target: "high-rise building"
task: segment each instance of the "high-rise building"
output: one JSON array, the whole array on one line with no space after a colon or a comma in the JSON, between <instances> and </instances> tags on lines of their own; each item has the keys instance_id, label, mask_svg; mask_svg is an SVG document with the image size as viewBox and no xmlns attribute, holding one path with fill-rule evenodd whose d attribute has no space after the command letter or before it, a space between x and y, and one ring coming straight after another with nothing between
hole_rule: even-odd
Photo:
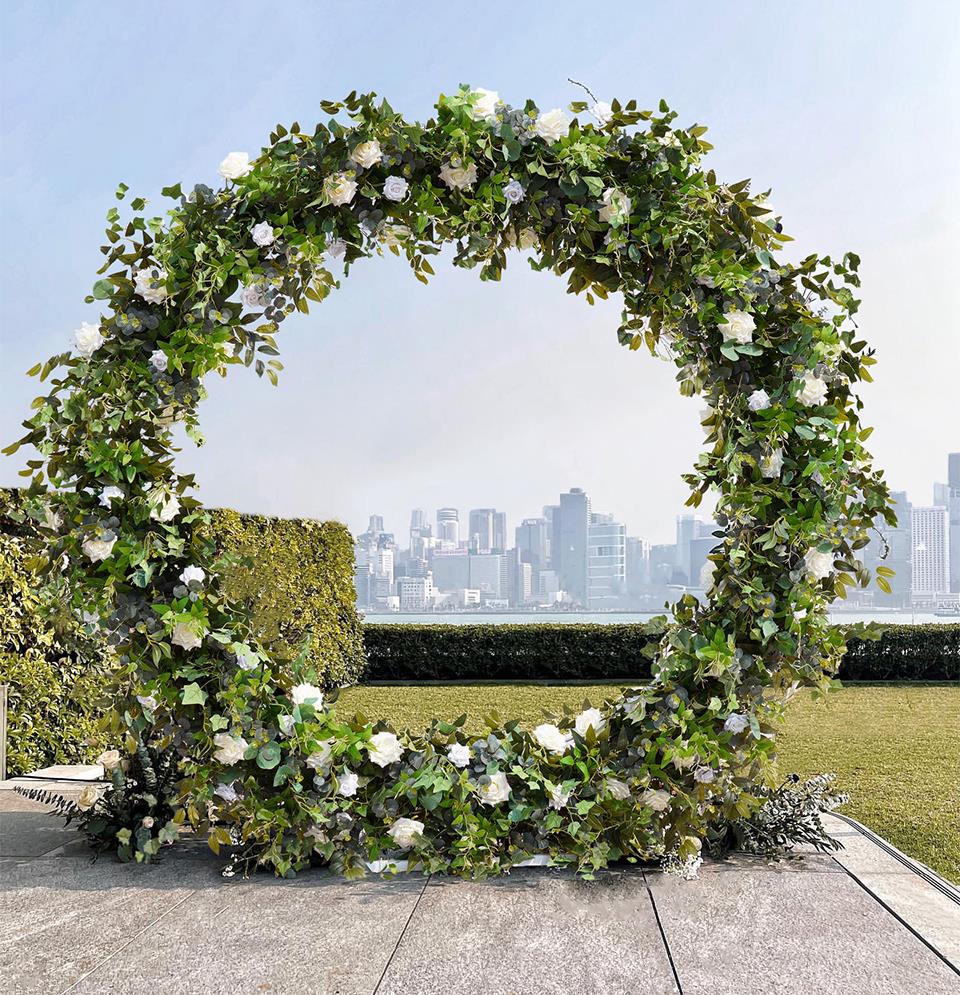
<instances>
[{"instance_id":1,"label":"high-rise building","mask_svg":"<svg viewBox=\"0 0 960 995\"><path fill-rule=\"evenodd\" d=\"M588 529L587 580L587 606L591 609L606 609L622 607L626 591L626 526L613 520L613 515L591 514Z\"/></svg>"},{"instance_id":2,"label":"high-rise building","mask_svg":"<svg viewBox=\"0 0 960 995\"><path fill-rule=\"evenodd\" d=\"M927 507L913 507L911 519L912 553L912 601L917 606L928 603L936 603L936 596L949 591L950 576L949 516L947 508L939 506Z\"/></svg>"},{"instance_id":3,"label":"high-rise building","mask_svg":"<svg viewBox=\"0 0 960 995\"><path fill-rule=\"evenodd\" d=\"M553 544L552 559L553 569L558 573L560 586L572 603L585 606L588 600L587 579L588 535L590 516L590 504L588 495L580 488L573 488L568 492L561 494L559 507L553 514Z\"/></svg>"},{"instance_id":4,"label":"high-rise building","mask_svg":"<svg viewBox=\"0 0 960 995\"><path fill-rule=\"evenodd\" d=\"M458 591L471 587L470 580L469 555L466 550L453 550L451 551L435 551L431 561L434 585L438 590L446 592Z\"/></svg>"},{"instance_id":5,"label":"high-rise building","mask_svg":"<svg viewBox=\"0 0 960 995\"><path fill-rule=\"evenodd\" d=\"M415 531L419 531L427 527L426 516L425 511L419 507L412 510L411 515L410 528L411 532Z\"/></svg>"},{"instance_id":6,"label":"high-rise building","mask_svg":"<svg viewBox=\"0 0 960 995\"><path fill-rule=\"evenodd\" d=\"M950 592L960 592L960 452L948 454L948 506L950 537Z\"/></svg>"},{"instance_id":7,"label":"high-rise building","mask_svg":"<svg viewBox=\"0 0 960 995\"><path fill-rule=\"evenodd\" d=\"M556 570L554 559L554 517L559 514L559 505L543 505L543 517L547 524L546 557L544 561L544 569Z\"/></svg>"},{"instance_id":8,"label":"high-rise building","mask_svg":"<svg viewBox=\"0 0 960 995\"><path fill-rule=\"evenodd\" d=\"M382 515L369 515L368 531L370 533L380 533L384 531L384 520Z\"/></svg>"},{"instance_id":9,"label":"high-rise building","mask_svg":"<svg viewBox=\"0 0 960 995\"><path fill-rule=\"evenodd\" d=\"M434 591L432 579L432 574L428 572L424 577L402 577L398 579L397 584L400 610L413 612L422 611L428 608L432 608L434 603Z\"/></svg>"},{"instance_id":10,"label":"high-rise building","mask_svg":"<svg viewBox=\"0 0 960 995\"><path fill-rule=\"evenodd\" d=\"M480 590L481 594L499 599L505 596L508 585L506 557L502 555L490 553L470 553L469 558L469 572L470 582L467 586L471 588Z\"/></svg>"},{"instance_id":11,"label":"high-rise building","mask_svg":"<svg viewBox=\"0 0 960 995\"><path fill-rule=\"evenodd\" d=\"M864 565L875 575L878 567L886 567L894 571L893 576L886 578L891 589L889 594L883 591L875 583L860 597L868 596L867 603L878 606L891 607L909 607L911 602L912 576L912 506L906 492L892 491L891 498L897 519L897 526L890 526L881 518L877 519L868 545L863 554Z\"/></svg>"},{"instance_id":12,"label":"high-rise building","mask_svg":"<svg viewBox=\"0 0 960 995\"><path fill-rule=\"evenodd\" d=\"M506 512L494 512L492 524L492 533L491 550L500 553L505 553L507 550L507 533Z\"/></svg>"},{"instance_id":13,"label":"high-rise building","mask_svg":"<svg viewBox=\"0 0 960 995\"><path fill-rule=\"evenodd\" d=\"M532 573L533 593L539 593L539 573L546 568L548 561L548 524L546 518L527 518L515 529L515 543L520 562L530 563Z\"/></svg>"},{"instance_id":14,"label":"high-rise building","mask_svg":"<svg viewBox=\"0 0 960 995\"><path fill-rule=\"evenodd\" d=\"M437 526L437 539L445 543L452 543L455 548L459 542L459 514L457 509L448 507L438 509L436 514Z\"/></svg>"},{"instance_id":15,"label":"high-rise building","mask_svg":"<svg viewBox=\"0 0 960 995\"><path fill-rule=\"evenodd\" d=\"M633 600L639 599L645 594L649 593L650 583L650 544L645 540L639 537L627 537L625 549L626 559L626 584L628 596Z\"/></svg>"},{"instance_id":16,"label":"high-rise building","mask_svg":"<svg viewBox=\"0 0 960 995\"><path fill-rule=\"evenodd\" d=\"M479 553L488 553L493 549L495 508L482 508L469 511L469 528L468 537L471 549Z\"/></svg>"}]
</instances>

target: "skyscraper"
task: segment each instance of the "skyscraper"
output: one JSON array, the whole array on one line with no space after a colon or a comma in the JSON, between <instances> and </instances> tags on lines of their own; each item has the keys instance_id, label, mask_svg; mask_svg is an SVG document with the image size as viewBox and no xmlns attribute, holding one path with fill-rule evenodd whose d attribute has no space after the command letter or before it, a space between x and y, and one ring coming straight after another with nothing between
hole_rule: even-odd
<instances>
[{"instance_id":1,"label":"skyscraper","mask_svg":"<svg viewBox=\"0 0 960 995\"><path fill-rule=\"evenodd\" d=\"M515 529L515 542L520 562L529 563L531 567L533 588L533 593L540 594L539 575L540 571L545 570L548 564L548 524L546 518L527 518Z\"/></svg>"},{"instance_id":2,"label":"skyscraper","mask_svg":"<svg viewBox=\"0 0 960 995\"><path fill-rule=\"evenodd\" d=\"M476 547L475 551L481 553L488 553L493 549L495 508L482 508L469 511L469 527L468 538L472 548Z\"/></svg>"},{"instance_id":3,"label":"skyscraper","mask_svg":"<svg viewBox=\"0 0 960 995\"><path fill-rule=\"evenodd\" d=\"M608 609L622 607L626 591L626 526L615 521L612 515L591 514L588 529L587 584L587 606L591 609Z\"/></svg>"},{"instance_id":4,"label":"skyscraper","mask_svg":"<svg viewBox=\"0 0 960 995\"><path fill-rule=\"evenodd\" d=\"M580 488L573 488L568 492L561 494L559 507L553 516L553 568L558 574L561 588L572 602L585 606L588 600L587 581L588 534L590 517L590 504L588 495Z\"/></svg>"},{"instance_id":5,"label":"skyscraper","mask_svg":"<svg viewBox=\"0 0 960 995\"><path fill-rule=\"evenodd\" d=\"M494 512L492 524L492 533L491 550L500 553L505 553L507 549L507 535L506 512Z\"/></svg>"},{"instance_id":6,"label":"skyscraper","mask_svg":"<svg viewBox=\"0 0 960 995\"><path fill-rule=\"evenodd\" d=\"M437 537L441 542L452 543L455 547L459 542L459 514L457 509L447 507L438 509L436 514L437 526Z\"/></svg>"},{"instance_id":7,"label":"skyscraper","mask_svg":"<svg viewBox=\"0 0 960 995\"><path fill-rule=\"evenodd\" d=\"M912 551L912 596L914 604L936 603L936 596L949 591L950 577L949 516L946 507L935 506L931 507L913 507L911 519Z\"/></svg>"},{"instance_id":8,"label":"skyscraper","mask_svg":"<svg viewBox=\"0 0 960 995\"><path fill-rule=\"evenodd\" d=\"M870 592L870 603L878 606L909 607L911 599L912 577L912 507L906 492L892 491L891 497L897 520L897 526L890 526L881 517L875 521L873 534L863 556L865 566L876 575L877 567L886 566L894 571L894 576L887 578L891 591L888 595L874 584Z\"/></svg>"}]
</instances>

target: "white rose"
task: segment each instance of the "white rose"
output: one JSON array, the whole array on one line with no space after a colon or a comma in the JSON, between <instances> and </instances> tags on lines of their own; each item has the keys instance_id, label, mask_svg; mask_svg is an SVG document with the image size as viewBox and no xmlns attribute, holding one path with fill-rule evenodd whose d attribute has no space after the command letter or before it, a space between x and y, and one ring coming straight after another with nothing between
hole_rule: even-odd
<instances>
[{"instance_id":1,"label":"white rose","mask_svg":"<svg viewBox=\"0 0 960 995\"><path fill-rule=\"evenodd\" d=\"M603 783L604 790L613 798L620 801L625 800L630 797L630 791L629 787L624 781L613 778L607 778Z\"/></svg>"},{"instance_id":2,"label":"white rose","mask_svg":"<svg viewBox=\"0 0 960 995\"><path fill-rule=\"evenodd\" d=\"M367 747L369 757L372 762L383 768L400 759L404 751L396 735L385 731L372 735Z\"/></svg>"},{"instance_id":3,"label":"white rose","mask_svg":"<svg viewBox=\"0 0 960 995\"><path fill-rule=\"evenodd\" d=\"M799 380L801 387L796 397L802 404L811 406L820 405L826 401L827 393L827 383L808 370Z\"/></svg>"},{"instance_id":4,"label":"white rose","mask_svg":"<svg viewBox=\"0 0 960 995\"><path fill-rule=\"evenodd\" d=\"M456 164L450 162L444 163L440 170L440 179L451 189L471 189L477 180L477 167L473 162L465 168L457 159Z\"/></svg>"},{"instance_id":5,"label":"white rose","mask_svg":"<svg viewBox=\"0 0 960 995\"><path fill-rule=\"evenodd\" d=\"M714 782L716 775L714 770L707 766L701 766L696 769L694 773L694 779L699 783L708 784Z\"/></svg>"},{"instance_id":6,"label":"white rose","mask_svg":"<svg viewBox=\"0 0 960 995\"><path fill-rule=\"evenodd\" d=\"M250 671L256 668L259 664L259 659L257 655L247 644L238 643L233 644L233 651L237 659L237 664L239 668L245 671Z\"/></svg>"},{"instance_id":7,"label":"white rose","mask_svg":"<svg viewBox=\"0 0 960 995\"><path fill-rule=\"evenodd\" d=\"M158 701L154 695L147 695L145 696L137 695L136 699L145 710L153 712L158 708Z\"/></svg>"},{"instance_id":8,"label":"white rose","mask_svg":"<svg viewBox=\"0 0 960 995\"><path fill-rule=\"evenodd\" d=\"M613 115L612 107L610 103L605 101L597 101L592 105L591 112L601 125L604 126L609 123Z\"/></svg>"},{"instance_id":9,"label":"white rose","mask_svg":"<svg viewBox=\"0 0 960 995\"><path fill-rule=\"evenodd\" d=\"M189 565L183 569L179 576L180 581L187 586L194 582L201 586L204 583L206 576L203 569L194 565Z\"/></svg>"},{"instance_id":10,"label":"white rose","mask_svg":"<svg viewBox=\"0 0 960 995\"><path fill-rule=\"evenodd\" d=\"M350 174L340 172L329 176L324 180L323 189L328 202L336 207L348 204L353 200L357 189L357 184Z\"/></svg>"},{"instance_id":11,"label":"white rose","mask_svg":"<svg viewBox=\"0 0 960 995\"><path fill-rule=\"evenodd\" d=\"M93 563L101 562L107 559L111 554L118 537L113 533L108 531L102 533L100 537L87 539L82 544L82 551Z\"/></svg>"},{"instance_id":12,"label":"white rose","mask_svg":"<svg viewBox=\"0 0 960 995\"><path fill-rule=\"evenodd\" d=\"M834 556L832 552L822 552L814 548L810 548L804 556L805 569L809 578L815 581L820 581L830 576L834 569Z\"/></svg>"},{"instance_id":13,"label":"white rose","mask_svg":"<svg viewBox=\"0 0 960 995\"><path fill-rule=\"evenodd\" d=\"M241 301L245 307L253 309L260 309L265 307L267 302L265 297L262 292L262 288L258 285L252 285L250 286L245 286L241 294Z\"/></svg>"},{"instance_id":14,"label":"white rose","mask_svg":"<svg viewBox=\"0 0 960 995\"><path fill-rule=\"evenodd\" d=\"M746 344L752 342L752 336L756 326L752 315L742 310L732 310L724 314L723 321L717 326L725 342L733 342L737 344Z\"/></svg>"},{"instance_id":15,"label":"white rose","mask_svg":"<svg viewBox=\"0 0 960 995\"><path fill-rule=\"evenodd\" d=\"M74 340L77 351L84 359L89 359L105 342L98 326L87 322L82 322L80 328L74 332Z\"/></svg>"},{"instance_id":16,"label":"white rose","mask_svg":"<svg viewBox=\"0 0 960 995\"><path fill-rule=\"evenodd\" d=\"M169 295L164 283L167 277L166 271L158 267L148 268L139 269L134 275L135 292L144 300L149 303L162 303Z\"/></svg>"},{"instance_id":17,"label":"white rose","mask_svg":"<svg viewBox=\"0 0 960 995\"><path fill-rule=\"evenodd\" d=\"M330 257L335 259L342 257L345 253L347 248L347 244L344 240L335 238L328 240L326 250Z\"/></svg>"},{"instance_id":18,"label":"white rose","mask_svg":"<svg viewBox=\"0 0 960 995\"><path fill-rule=\"evenodd\" d=\"M525 196L525 190L521 183L515 179L504 185L503 192L504 196L507 201L512 204L516 204L522 201Z\"/></svg>"},{"instance_id":19,"label":"white rose","mask_svg":"<svg viewBox=\"0 0 960 995\"><path fill-rule=\"evenodd\" d=\"M107 750L98 757L96 762L104 767L105 770L110 770L119 766L121 758L119 750Z\"/></svg>"},{"instance_id":20,"label":"white rose","mask_svg":"<svg viewBox=\"0 0 960 995\"><path fill-rule=\"evenodd\" d=\"M329 739L317 743L318 749L309 755L306 760L306 765L313 770L319 770L328 766L332 756L332 750L333 740Z\"/></svg>"},{"instance_id":21,"label":"white rose","mask_svg":"<svg viewBox=\"0 0 960 995\"><path fill-rule=\"evenodd\" d=\"M760 467L762 476L769 479L778 478L782 470L784 459L782 448L777 448L761 461Z\"/></svg>"},{"instance_id":22,"label":"white rose","mask_svg":"<svg viewBox=\"0 0 960 995\"><path fill-rule=\"evenodd\" d=\"M234 765L242 760L249 745L243 737L235 737L226 733L219 733L214 736L214 745L217 749L214 754L214 759L219 763L226 766Z\"/></svg>"},{"instance_id":23,"label":"white rose","mask_svg":"<svg viewBox=\"0 0 960 995\"><path fill-rule=\"evenodd\" d=\"M359 143L350 154L350 158L353 162L362 167L368 169L382 160L382 151L379 143L376 139Z\"/></svg>"},{"instance_id":24,"label":"white rose","mask_svg":"<svg viewBox=\"0 0 960 995\"><path fill-rule=\"evenodd\" d=\"M534 126L534 132L549 144L553 144L568 133L571 121L568 115L561 109L556 108L538 116Z\"/></svg>"},{"instance_id":25,"label":"white rose","mask_svg":"<svg viewBox=\"0 0 960 995\"><path fill-rule=\"evenodd\" d=\"M558 810L566 805L571 795L571 790L564 790L562 784L548 788L548 793L550 798L549 807L553 808Z\"/></svg>"},{"instance_id":26,"label":"white rose","mask_svg":"<svg viewBox=\"0 0 960 995\"><path fill-rule=\"evenodd\" d=\"M671 796L668 791L661 789L646 789L640 797L640 804L657 812L663 812L669 807L671 800Z\"/></svg>"},{"instance_id":27,"label":"white rose","mask_svg":"<svg viewBox=\"0 0 960 995\"><path fill-rule=\"evenodd\" d=\"M536 742L549 753L557 755L563 755L570 745L570 738L555 725L544 723L533 729L532 735Z\"/></svg>"},{"instance_id":28,"label":"white rose","mask_svg":"<svg viewBox=\"0 0 960 995\"><path fill-rule=\"evenodd\" d=\"M218 172L222 178L230 180L235 180L245 175L251 171L252 167L250 163L249 155L245 152L237 152L235 151L228 154L219 165Z\"/></svg>"},{"instance_id":29,"label":"white rose","mask_svg":"<svg viewBox=\"0 0 960 995\"><path fill-rule=\"evenodd\" d=\"M158 504L154 506L151 512L151 518L157 521L164 522L169 522L179 514L181 507L180 503L176 495L172 495L161 498Z\"/></svg>"},{"instance_id":30,"label":"white rose","mask_svg":"<svg viewBox=\"0 0 960 995\"><path fill-rule=\"evenodd\" d=\"M731 713L724 722L724 731L736 734L741 734L750 724L748 715L738 713Z\"/></svg>"},{"instance_id":31,"label":"white rose","mask_svg":"<svg viewBox=\"0 0 960 995\"><path fill-rule=\"evenodd\" d=\"M267 221L262 221L253 227L251 231L252 238L255 244L260 247L266 247L270 245L274 242L276 237L274 233L272 225Z\"/></svg>"},{"instance_id":32,"label":"white rose","mask_svg":"<svg viewBox=\"0 0 960 995\"><path fill-rule=\"evenodd\" d=\"M214 791L214 794L229 803L239 800L239 795L234 786L234 782L220 783Z\"/></svg>"},{"instance_id":33,"label":"white rose","mask_svg":"<svg viewBox=\"0 0 960 995\"><path fill-rule=\"evenodd\" d=\"M404 818L397 818L388 831L388 834L402 850L410 849L422 835L424 828L424 823L414 819Z\"/></svg>"},{"instance_id":34,"label":"white rose","mask_svg":"<svg viewBox=\"0 0 960 995\"><path fill-rule=\"evenodd\" d=\"M471 754L471 749L465 744L453 743L448 747L447 756L451 763L458 768L462 768L467 766L470 760Z\"/></svg>"},{"instance_id":35,"label":"white rose","mask_svg":"<svg viewBox=\"0 0 960 995\"><path fill-rule=\"evenodd\" d=\"M155 825L155 821L153 817L149 816L144 816L141 823L144 828L151 829Z\"/></svg>"},{"instance_id":36,"label":"white rose","mask_svg":"<svg viewBox=\"0 0 960 995\"><path fill-rule=\"evenodd\" d=\"M82 811L89 811L99 801L103 794L103 790L93 785L87 785L81 791L77 799L77 806Z\"/></svg>"},{"instance_id":37,"label":"white rose","mask_svg":"<svg viewBox=\"0 0 960 995\"><path fill-rule=\"evenodd\" d=\"M158 349L152 352L150 356L150 363L157 372L165 372L168 368L168 357L162 350Z\"/></svg>"},{"instance_id":38,"label":"white rose","mask_svg":"<svg viewBox=\"0 0 960 995\"><path fill-rule=\"evenodd\" d=\"M767 392L762 389L757 389L750 394L748 400L748 409L755 412L768 409L771 405L771 401Z\"/></svg>"},{"instance_id":39,"label":"white rose","mask_svg":"<svg viewBox=\"0 0 960 995\"><path fill-rule=\"evenodd\" d=\"M699 580L700 586L704 591L708 591L714 584L714 578L717 566L716 562L708 559L701 568L699 576Z\"/></svg>"},{"instance_id":40,"label":"white rose","mask_svg":"<svg viewBox=\"0 0 960 995\"><path fill-rule=\"evenodd\" d=\"M293 703L297 705L309 703L318 709L322 706L324 697L322 690L315 686L308 683L303 683L293 688L290 693Z\"/></svg>"},{"instance_id":41,"label":"white rose","mask_svg":"<svg viewBox=\"0 0 960 995\"><path fill-rule=\"evenodd\" d=\"M587 730L592 727L595 733L598 734L605 728L606 722L601 711L596 708L588 708L579 714L576 719L574 726L577 732L581 737L586 736Z\"/></svg>"},{"instance_id":42,"label":"white rose","mask_svg":"<svg viewBox=\"0 0 960 995\"><path fill-rule=\"evenodd\" d=\"M392 175L387 177L384 183L383 192L385 198L391 201L396 202L402 201L407 195L409 188L409 183L405 178L396 175Z\"/></svg>"},{"instance_id":43,"label":"white rose","mask_svg":"<svg viewBox=\"0 0 960 995\"><path fill-rule=\"evenodd\" d=\"M115 499L124 498L124 493L122 489L114 485L109 485L102 490L100 498L100 503L102 506L109 507Z\"/></svg>"},{"instance_id":44,"label":"white rose","mask_svg":"<svg viewBox=\"0 0 960 995\"><path fill-rule=\"evenodd\" d=\"M188 651L199 648L202 644L202 640L207 631L191 622L179 622L174 625L171 637L171 643Z\"/></svg>"},{"instance_id":45,"label":"white rose","mask_svg":"<svg viewBox=\"0 0 960 995\"><path fill-rule=\"evenodd\" d=\"M494 806L508 800L511 791L509 783L505 774L500 771L488 776L486 782L478 785L478 793L482 804Z\"/></svg>"},{"instance_id":46,"label":"white rose","mask_svg":"<svg viewBox=\"0 0 960 995\"><path fill-rule=\"evenodd\" d=\"M486 120L495 117L496 113L496 108L500 101L498 92L483 88L477 88L471 92L477 97L471 108L471 116L477 120Z\"/></svg>"},{"instance_id":47,"label":"white rose","mask_svg":"<svg viewBox=\"0 0 960 995\"><path fill-rule=\"evenodd\" d=\"M351 797L356 795L359 784L359 779L357 774L351 771L345 771L343 775L338 778L338 794L345 797Z\"/></svg>"},{"instance_id":48,"label":"white rose","mask_svg":"<svg viewBox=\"0 0 960 995\"><path fill-rule=\"evenodd\" d=\"M599 210L599 219L604 223L620 225L626 222L632 209L632 201L625 193L615 188L610 187L605 190L602 196L603 207Z\"/></svg>"}]
</instances>

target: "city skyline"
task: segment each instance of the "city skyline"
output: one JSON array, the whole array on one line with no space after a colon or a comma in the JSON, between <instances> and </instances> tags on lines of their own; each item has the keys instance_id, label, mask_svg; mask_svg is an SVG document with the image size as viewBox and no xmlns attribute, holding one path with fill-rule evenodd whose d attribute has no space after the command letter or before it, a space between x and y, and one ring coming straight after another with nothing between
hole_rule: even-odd
<instances>
[{"instance_id":1,"label":"city skyline","mask_svg":"<svg viewBox=\"0 0 960 995\"><path fill-rule=\"evenodd\" d=\"M956 391L960 378L960 347L949 275L960 233L950 172L927 164L954 161L960 144L951 94L960 87L960 42L943 24L956 15L947 3L901 6L891 3L806 4L800 7L612 4L601 18L584 17L572 33L551 6L514 31L516 8L491 2L466 39L449 39L442 16L392 17L387 37L368 29L383 13L362 1L320 20L313 5L289 2L270 12L285 45L283 58L265 57L255 24L260 8L237 1L225 20L213 6L169 2L163 18L131 18L126 7L106 0L93 6L46 5L41 19L30 4L4 4L0 80L8 95L2 137L18 155L4 157L0 284L5 320L0 331L2 445L15 440L40 385L21 374L40 360L65 350L81 321L97 321L98 305L84 305L102 258L97 247L119 180L162 212L161 188L173 182L218 184L217 165L231 149L256 153L278 122L323 120L319 101L357 88L377 90L410 119L427 119L438 96L464 82L495 89L510 102L563 107L584 94L566 78L584 79L600 99L668 100L682 125L702 122L715 149L705 162L730 181L752 176L755 191L769 189L791 237L785 258L853 250L862 258L860 329L877 354L874 381L863 392L871 449L892 484L920 497L944 450L957 449ZM681 478L701 451L700 400L679 397L671 366L618 346L619 296L591 307L565 294L562 280L532 271L518 252L501 283L481 283L475 271L455 270L444 252L428 290L393 256L358 266L355 278L278 336L284 369L278 391L241 369L230 373L231 388L213 376L200 414L205 446L183 440L182 472L195 473L204 504L278 515L339 519L358 532L374 504L393 522L415 506L499 507L515 522L545 494L579 482L596 501L665 543L687 494ZM178 121L158 145L157 118L136 88L116 86L116 52L136 49L143 78L163 78ZM16 485L26 455L0 460L0 485ZM197 65L217 81L217 98L197 99ZM428 64L411 73L396 52L431 52Z\"/></svg>"}]
</instances>

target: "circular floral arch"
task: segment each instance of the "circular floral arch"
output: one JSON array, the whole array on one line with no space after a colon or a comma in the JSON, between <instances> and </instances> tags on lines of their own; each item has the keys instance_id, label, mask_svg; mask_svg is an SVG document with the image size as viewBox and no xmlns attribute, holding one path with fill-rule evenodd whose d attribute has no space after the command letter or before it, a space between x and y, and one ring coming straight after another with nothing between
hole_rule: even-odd
<instances>
[{"instance_id":1,"label":"circular floral arch","mask_svg":"<svg viewBox=\"0 0 960 995\"><path fill-rule=\"evenodd\" d=\"M113 729L128 758L107 757L117 787L135 766L140 789L121 814L99 802L86 813L89 828L125 858L148 859L188 821L220 844L287 875L320 858L347 873L401 857L428 870L474 875L498 872L540 853L587 873L617 858L695 861L713 826L755 812L772 767L775 728L785 701L797 686L825 687L843 651L842 638L826 624L828 603L868 576L857 556L877 515L891 518L886 485L871 468L853 385L868 378L873 355L855 335L857 256L784 263L773 256L786 239L772 205L744 182L724 184L701 165L705 127L677 128L665 103L655 113L612 102L545 111L507 106L491 91L464 88L438 101L434 120L411 124L371 93L320 104L331 119L310 132L279 126L258 158L232 152L220 165L221 187L165 188L175 203L162 219L145 217L143 199L132 200L129 222L109 211L104 266L90 298L108 306L98 325L82 324L74 349L30 371L53 383L25 426L41 458L28 462L51 557L74 590L75 606L108 630L120 664ZM193 479L174 468L174 426L196 439L204 376L245 363L277 382L276 335L281 320L324 299L355 261L387 250L405 256L419 281L433 273L429 259L449 242L456 262L496 281L512 249L529 250L531 266L566 276L568 291L594 299L622 293L621 344L654 352L675 365L682 394L704 397L705 448L688 476L693 506L712 488L721 534L706 571L707 603L684 596L664 628L651 684L603 705L526 731L513 721L477 737L443 721L418 735L337 715L302 663L281 665L253 640L247 616L226 599ZM176 780L160 777L171 757Z\"/></svg>"}]
</instances>

